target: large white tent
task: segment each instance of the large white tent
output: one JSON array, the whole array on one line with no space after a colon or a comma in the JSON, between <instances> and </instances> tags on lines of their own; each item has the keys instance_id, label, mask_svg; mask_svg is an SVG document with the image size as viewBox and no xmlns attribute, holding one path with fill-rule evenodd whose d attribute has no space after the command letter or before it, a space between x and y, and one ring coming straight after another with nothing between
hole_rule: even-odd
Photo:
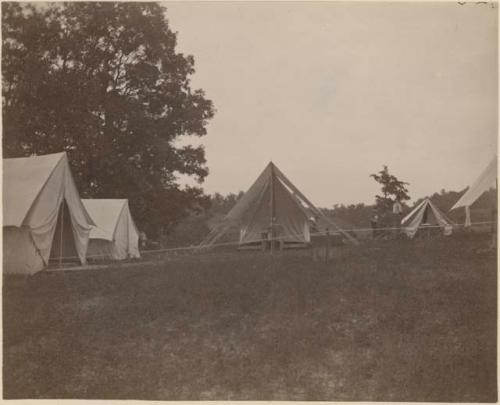
<instances>
[{"instance_id":1,"label":"large white tent","mask_svg":"<svg viewBox=\"0 0 500 405\"><path fill-rule=\"evenodd\" d=\"M486 168L466 192L455 204L450 210L452 210L461 207L465 207L466 213L466 226L471 225L470 214L470 206L485 192L497 186L497 156L495 156Z\"/></svg>"},{"instance_id":2,"label":"large white tent","mask_svg":"<svg viewBox=\"0 0 500 405\"><path fill-rule=\"evenodd\" d=\"M84 265L90 229L94 223L82 204L74 182L66 154L65 152L34 157L3 159L3 264L5 273L33 274L47 266L50 257L77 257Z\"/></svg>"},{"instance_id":3,"label":"large white tent","mask_svg":"<svg viewBox=\"0 0 500 405\"><path fill-rule=\"evenodd\" d=\"M285 243L300 243L304 244L310 242L311 229L317 229L324 232L327 228L333 233L339 233L352 243L357 243L355 238L343 231L328 218L305 197L271 161L254 183L226 216L219 226L213 229L200 246L211 246L226 232L232 227L237 226L240 230L239 245L246 245L258 242L264 239L263 235L270 232L273 238L279 239Z\"/></svg>"},{"instance_id":4,"label":"large white tent","mask_svg":"<svg viewBox=\"0 0 500 405\"><path fill-rule=\"evenodd\" d=\"M413 238L416 234L418 230L426 227L430 229L437 227L441 228L445 236L452 234L452 222L434 205L430 199L427 198L418 205L407 215L401 221L402 230L408 237Z\"/></svg>"},{"instance_id":5,"label":"large white tent","mask_svg":"<svg viewBox=\"0 0 500 405\"><path fill-rule=\"evenodd\" d=\"M90 238L87 254L89 258L104 259L123 260L129 258L139 258L140 256L138 245L139 233L130 212L127 199L82 199L83 204L97 225L91 229Z\"/></svg>"}]
</instances>

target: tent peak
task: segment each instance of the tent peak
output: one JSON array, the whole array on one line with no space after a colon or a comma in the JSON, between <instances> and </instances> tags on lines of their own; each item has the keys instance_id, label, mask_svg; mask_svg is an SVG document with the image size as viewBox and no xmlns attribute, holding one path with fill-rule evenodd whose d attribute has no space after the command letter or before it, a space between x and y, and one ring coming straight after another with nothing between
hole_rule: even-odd
<instances>
[{"instance_id":1,"label":"tent peak","mask_svg":"<svg viewBox=\"0 0 500 405\"><path fill-rule=\"evenodd\" d=\"M269 219L273 222L275 217L281 222L283 236L288 231L287 237L292 240L303 241L308 241L311 215L315 215L335 230L343 234L352 244L359 244L351 235L341 229L305 197L271 160L264 170L242 197L229 212L224 219L222 224L212 230L202 242L200 246L211 246L228 230L230 226L238 224L240 228L240 244L244 240L248 241L250 237L258 240L262 237L261 232L267 232ZM271 208L272 213L268 214L270 206L276 209Z\"/></svg>"},{"instance_id":2,"label":"tent peak","mask_svg":"<svg viewBox=\"0 0 500 405\"><path fill-rule=\"evenodd\" d=\"M269 169L274 170L272 171L277 170L279 171L279 169L275 162L271 160L270 160L266 168Z\"/></svg>"}]
</instances>

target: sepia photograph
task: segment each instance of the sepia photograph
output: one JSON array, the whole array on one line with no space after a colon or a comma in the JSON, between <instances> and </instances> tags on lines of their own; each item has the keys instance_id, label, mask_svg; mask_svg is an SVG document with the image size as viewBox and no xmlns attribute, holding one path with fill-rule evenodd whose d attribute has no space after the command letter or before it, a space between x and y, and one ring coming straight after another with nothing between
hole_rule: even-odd
<instances>
[{"instance_id":1,"label":"sepia photograph","mask_svg":"<svg viewBox=\"0 0 500 405\"><path fill-rule=\"evenodd\" d=\"M498 2L488 1L133 1L1 2L2 150L2 399L185 401L343 401L497 403L497 306Z\"/></svg>"}]
</instances>

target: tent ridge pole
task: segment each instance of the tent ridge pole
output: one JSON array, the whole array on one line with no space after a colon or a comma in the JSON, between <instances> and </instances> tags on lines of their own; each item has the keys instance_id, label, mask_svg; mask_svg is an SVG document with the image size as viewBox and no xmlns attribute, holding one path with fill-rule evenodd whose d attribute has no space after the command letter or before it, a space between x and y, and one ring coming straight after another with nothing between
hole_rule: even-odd
<instances>
[{"instance_id":1,"label":"tent ridge pole","mask_svg":"<svg viewBox=\"0 0 500 405\"><path fill-rule=\"evenodd\" d=\"M63 247L63 241L64 221L64 199L63 197L60 207L61 212L60 221L61 230L60 235L60 243L59 262L59 267L62 268Z\"/></svg>"}]
</instances>

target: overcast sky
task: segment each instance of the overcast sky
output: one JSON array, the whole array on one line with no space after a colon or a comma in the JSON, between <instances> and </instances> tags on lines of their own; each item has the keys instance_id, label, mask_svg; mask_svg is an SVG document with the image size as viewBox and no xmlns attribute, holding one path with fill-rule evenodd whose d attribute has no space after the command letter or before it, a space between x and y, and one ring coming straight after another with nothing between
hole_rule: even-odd
<instances>
[{"instance_id":1,"label":"overcast sky","mask_svg":"<svg viewBox=\"0 0 500 405\"><path fill-rule=\"evenodd\" d=\"M172 29L178 32L178 51L195 56L196 73L192 81L194 88L202 87L218 111L208 127L208 135L193 143L204 143L210 173L203 185L207 193L245 191L271 159L316 205L327 207L337 203L372 203L379 187L369 175L387 165L393 174L410 183L410 193L413 200L440 190L459 190L471 183L484 168L497 150L497 10L488 5L445 3L228 3L166 2L167 14Z\"/></svg>"}]
</instances>

